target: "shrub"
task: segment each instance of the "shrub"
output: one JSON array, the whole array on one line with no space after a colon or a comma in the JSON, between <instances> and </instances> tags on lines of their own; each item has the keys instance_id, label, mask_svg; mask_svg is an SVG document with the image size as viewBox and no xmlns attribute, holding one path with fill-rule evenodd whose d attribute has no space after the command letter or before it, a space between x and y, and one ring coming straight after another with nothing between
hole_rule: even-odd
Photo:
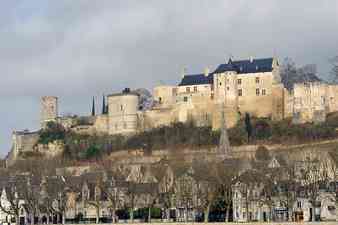
<instances>
[{"instance_id":1,"label":"shrub","mask_svg":"<svg viewBox=\"0 0 338 225\"><path fill-rule=\"evenodd\" d=\"M254 127L254 134L256 139L260 140L264 139L268 139L270 138L272 134L271 127L268 121L266 120L261 119L261 120L256 121Z\"/></svg>"},{"instance_id":2,"label":"shrub","mask_svg":"<svg viewBox=\"0 0 338 225\"><path fill-rule=\"evenodd\" d=\"M65 130L62 125L52 122L48 122L45 129L42 129L39 134L39 138L38 143L43 144L47 144L56 140L64 140L65 138Z\"/></svg>"},{"instance_id":3,"label":"shrub","mask_svg":"<svg viewBox=\"0 0 338 225\"><path fill-rule=\"evenodd\" d=\"M134 213L134 218L137 219L146 219L147 221L149 210L148 212L148 208L141 208L137 209ZM159 208L151 208L151 218L154 219L160 219L161 217L161 209Z\"/></svg>"},{"instance_id":4,"label":"shrub","mask_svg":"<svg viewBox=\"0 0 338 225\"><path fill-rule=\"evenodd\" d=\"M247 134L243 121L240 121L235 127L228 129L228 133L229 139L231 145L242 145L246 143L247 143Z\"/></svg>"},{"instance_id":5,"label":"shrub","mask_svg":"<svg viewBox=\"0 0 338 225\"><path fill-rule=\"evenodd\" d=\"M326 123L331 126L336 127L338 127L338 112L332 112L334 113L329 113L326 118Z\"/></svg>"},{"instance_id":6,"label":"shrub","mask_svg":"<svg viewBox=\"0 0 338 225\"><path fill-rule=\"evenodd\" d=\"M94 145L90 145L85 152L85 159L91 159L96 158L96 159L100 157L101 157L102 152L101 151L99 146Z\"/></svg>"},{"instance_id":7,"label":"shrub","mask_svg":"<svg viewBox=\"0 0 338 225\"><path fill-rule=\"evenodd\" d=\"M262 161L266 161L270 159L271 158L270 154L268 150L265 146L259 146L256 151L255 156L256 160Z\"/></svg>"}]
</instances>

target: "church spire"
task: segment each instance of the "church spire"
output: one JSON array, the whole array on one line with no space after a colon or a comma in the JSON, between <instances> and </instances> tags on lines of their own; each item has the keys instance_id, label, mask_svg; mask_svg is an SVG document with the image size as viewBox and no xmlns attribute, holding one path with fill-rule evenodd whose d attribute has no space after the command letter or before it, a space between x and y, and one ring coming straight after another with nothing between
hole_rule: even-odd
<instances>
[{"instance_id":1,"label":"church spire","mask_svg":"<svg viewBox=\"0 0 338 225\"><path fill-rule=\"evenodd\" d=\"M92 104L92 108L91 115L94 116L95 116L95 99L93 95Z\"/></svg>"}]
</instances>

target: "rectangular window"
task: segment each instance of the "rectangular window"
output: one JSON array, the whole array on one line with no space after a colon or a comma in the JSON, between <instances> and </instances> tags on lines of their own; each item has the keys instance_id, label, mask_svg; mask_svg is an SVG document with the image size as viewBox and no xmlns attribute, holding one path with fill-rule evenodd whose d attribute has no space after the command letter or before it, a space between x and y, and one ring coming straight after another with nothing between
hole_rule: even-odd
<instances>
[{"instance_id":1,"label":"rectangular window","mask_svg":"<svg viewBox=\"0 0 338 225\"><path fill-rule=\"evenodd\" d=\"M197 86L194 86L194 92L197 92L198 88L197 90Z\"/></svg>"},{"instance_id":2,"label":"rectangular window","mask_svg":"<svg viewBox=\"0 0 338 225\"><path fill-rule=\"evenodd\" d=\"M242 96L243 95L242 90L243 89L239 89L238 92L238 96Z\"/></svg>"},{"instance_id":3,"label":"rectangular window","mask_svg":"<svg viewBox=\"0 0 338 225\"><path fill-rule=\"evenodd\" d=\"M239 86L240 85L242 84L242 79L238 79L237 81Z\"/></svg>"},{"instance_id":4,"label":"rectangular window","mask_svg":"<svg viewBox=\"0 0 338 225\"><path fill-rule=\"evenodd\" d=\"M212 92L211 97L212 101L214 98L214 94Z\"/></svg>"},{"instance_id":5,"label":"rectangular window","mask_svg":"<svg viewBox=\"0 0 338 225\"><path fill-rule=\"evenodd\" d=\"M188 101L188 97L185 96L183 100L185 101L183 102L187 102Z\"/></svg>"},{"instance_id":6,"label":"rectangular window","mask_svg":"<svg viewBox=\"0 0 338 225\"><path fill-rule=\"evenodd\" d=\"M186 92L190 93L188 92L190 92L190 87L186 87Z\"/></svg>"},{"instance_id":7,"label":"rectangular window","mask_svg":"<svg viewBox=\"0 0 338 225\"><path fill-rule=\"evenodd\" d=\"M256 89L256 96L259 96L260 94L260 89Z\"/></svg>"},{"instance_id":8,"label":"rectangular window","mask_svg":"<svg viewBox=\"0 0 338 225\"><path fill-rule=\"evenodd\" d=\"M258 77L256 77L255 80L257 84L260 83L260 78Z\"/></svg>"},{"instance_id":9,"label":"rectangular window","mask_svg":"<svg viewBox=\"0 0 338 225\"><path fill-rule=\"evenodd\" d=\"M262 95L266 95L266 89L262 89Z\"/></svg>"}]
</instances>

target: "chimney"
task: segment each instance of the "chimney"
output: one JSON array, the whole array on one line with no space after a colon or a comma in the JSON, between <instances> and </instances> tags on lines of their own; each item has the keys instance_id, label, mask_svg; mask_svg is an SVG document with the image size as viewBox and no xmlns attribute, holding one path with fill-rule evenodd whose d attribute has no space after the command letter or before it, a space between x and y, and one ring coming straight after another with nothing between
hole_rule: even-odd
<instances>
[{"instance_id":1,"label":"chimney","mask_svg":"<svg viewBox=\"0 0 338 225\"><path fill-rule=\"evenodd\" d=\"M250 56L250 62L253 63L253 56Z\"/></svg>"},{"instance_id":2,"label":"chimney","mask_svg":"<svg viewBox=\"0 0 338 225\"><path fill-rule=\"evenodd\" d=\"M186 74L187 69L186 68L185 66L182 70L182 78L184 78Z\"/></svg>"},{"instance_id":3,"label":"chimney","mask_svg":"<svg viewBox=\"0 0 338 225\"><path fill-rule=\"evenodd\" d=\"M204 71L204 74L207 78L208 74L209 76L210 70L207 66Z\"/></svg>"}]
</instances>

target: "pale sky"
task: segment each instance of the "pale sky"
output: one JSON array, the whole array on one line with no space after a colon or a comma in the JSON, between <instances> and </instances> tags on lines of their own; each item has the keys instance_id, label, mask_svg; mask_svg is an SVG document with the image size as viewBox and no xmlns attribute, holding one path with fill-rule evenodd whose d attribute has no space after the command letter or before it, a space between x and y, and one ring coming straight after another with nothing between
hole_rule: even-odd
<instances>
[{"instance_id":1,"label":"pale sky","mask_svg":"<svg viewBox=\"0 0 338 225\"><path fill-rule=\"evenodd\" d=\"M320 77L326 78L330 69L328 59L338 54L338 0L316 0L240 0L234 1L222 0L149 0L145 1L135 0L75 0L2 0L0 10L0 143L0 152L3 156L9 151L11 144L11 134L12 130L37 129L39 119L39 98L43 95L58 95L61 113L71 113L85 114L90 112L91 96L97 96L97 101L101 101L102 94L116 92L125 87L137 88L142 87L150 89L159 83L174 84L179 82L182 67L186 67L189 73L200 73L208 66L214 68L219 64L225 62L231 54L236 59L252 57L267 57L276 56L282 61L287 56L293 58L297 64L317 64Z\"/></svg>"}]
</instances>

